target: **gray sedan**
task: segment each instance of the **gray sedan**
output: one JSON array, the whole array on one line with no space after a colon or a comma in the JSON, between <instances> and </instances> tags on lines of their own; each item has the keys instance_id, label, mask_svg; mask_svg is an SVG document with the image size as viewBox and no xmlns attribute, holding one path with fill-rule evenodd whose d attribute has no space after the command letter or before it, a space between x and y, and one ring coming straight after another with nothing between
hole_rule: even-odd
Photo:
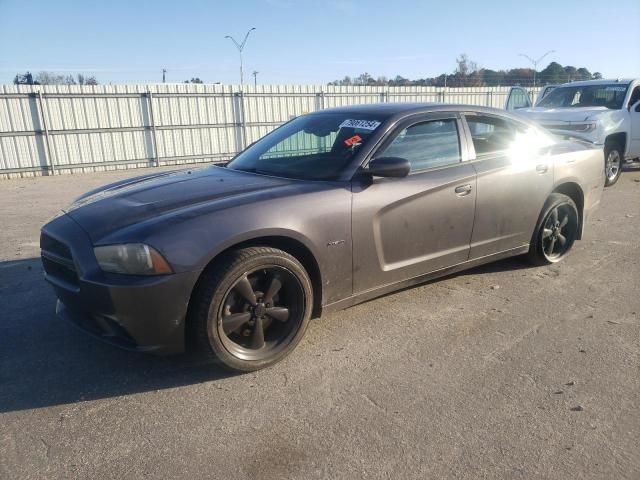
<instances>
[{"instance_id":1,"label":"gray sedan","mask_svg":"<svg viewBox=\"0 0 640 480\"><path fill-rule=\"evenodd\" d=\"M495 109L433 104L384 104L342 107L295 118L256 142L226 165L153 174L122 181L83 195L42 229L41 250L46 277L58 295L57 314L102 339L125 348L165 354L181 352L189 345L233 370L248 371L270 366L291 352L301 340L310 318L406 287L501 258L524 254L536 265L560 262L583 233L585 222L599 202L604 183L602 151L582 143L559 141L534 124Z\"/></svg>"}]
</instances>

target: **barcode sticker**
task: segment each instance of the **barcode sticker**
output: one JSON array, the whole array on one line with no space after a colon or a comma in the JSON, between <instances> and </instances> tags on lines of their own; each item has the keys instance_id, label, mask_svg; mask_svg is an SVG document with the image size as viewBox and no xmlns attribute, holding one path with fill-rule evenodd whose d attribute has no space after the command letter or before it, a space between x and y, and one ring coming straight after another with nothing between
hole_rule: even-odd
<instances>
[{"instance_id":1,"label":"barcode sticker","mask_svg":"<svg viewBox=\"0 0 640 480\"><path fill-rule=\"evenodd\" d=\"M373 131L382 123L374 120L367 120L347 119L340 124L339 128L354 128Z\"/></svg>"}]
</instances>

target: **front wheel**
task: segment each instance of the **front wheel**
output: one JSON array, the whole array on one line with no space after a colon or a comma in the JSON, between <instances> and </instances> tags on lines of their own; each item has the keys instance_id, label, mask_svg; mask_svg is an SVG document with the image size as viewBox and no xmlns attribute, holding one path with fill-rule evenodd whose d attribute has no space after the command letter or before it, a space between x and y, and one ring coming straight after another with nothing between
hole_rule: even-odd
<instances>
[{"instance_id":1,"label":"front wheel","mask_svg":"<svg viewBox=\"0 0 640 480\"><path fill-rule=\"evenodd\" d=\"M618 180L621 175L624 155L622 147L616 143L606 144L604 151L605 157L605 187L614 185Z\"/></svg>"},{"instance_id":2,"label":"front wheel","mask_svg":"<svg viewBox=\"0 0 640 480\"><path fill-rule=\"evenodd\" d=\"M302 338L310 319L312 307L312 288L308 274L298 260L284 251L267 247L250 247L230 252L205 272L196 289L190 310L190 324L196 345L203 355L218 361L231 370L246 372L261 369L276 363L292 351Z\"/></svg>"},{"instance_id":3,"label":"front wheel","mask_svg":"<svg viewBox=\"0 0 640 480\"><path fill-rule=\"evenodd\" d=\"M563 259L570 250L578 236L579 223L578 218L578 211L575 204L571 198L565 195L556 193L551 195L545 205L532 240L528 256L529 260L535 265L542 265L556 263Z\"/></svg>"}]
</instances>

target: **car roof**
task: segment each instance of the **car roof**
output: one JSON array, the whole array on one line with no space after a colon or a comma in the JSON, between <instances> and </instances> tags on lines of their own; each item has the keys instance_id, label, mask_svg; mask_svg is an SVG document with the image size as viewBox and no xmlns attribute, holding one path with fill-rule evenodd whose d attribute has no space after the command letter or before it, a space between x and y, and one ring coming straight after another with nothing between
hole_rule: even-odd
<instances>
[{"instance_id":1,"label":"car roof","mask_svg":"<svg viewBox=\"0 0 640 480\"><path fill-rule=\"evenodd\" d=\"M619 84L625 86L630 84L635 79L603 79L601 80L594 80L578 81L566 83L558 86L578 86L601 85Z\"/></svg>"},{"instance_id":2,"label":"car roof","mask_svg":"<svg viewBox=\"0 0 640 480\"><path fill-rule=\"evenodd\" d=\"M499 109L472 105L439 103L427 103L406 102L402 103L378 103L351 105L326 109L313 113L341 113L364 114L386 116L405 115L409 114L442 111L467 111L491 113L495 113L505 115L506 111Z\"/></svg>"}]
</instances>

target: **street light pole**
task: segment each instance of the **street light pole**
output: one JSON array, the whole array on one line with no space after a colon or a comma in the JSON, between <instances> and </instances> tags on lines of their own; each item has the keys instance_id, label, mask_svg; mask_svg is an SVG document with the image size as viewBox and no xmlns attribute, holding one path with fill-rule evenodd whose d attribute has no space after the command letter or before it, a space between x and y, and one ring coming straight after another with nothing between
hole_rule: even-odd
<instances>
[{"instance_id":1,"label":"street light pole","mask_svg":"<svg viewBox=\"0 0 640 480\"><path fill-rule=\"evenodd\" d=\"M234 44L238 50L239 54L240 64L240 85L243 86L243 60L242 53L250 33L257 28L255 27L248 30L242 42L240 43L236 41L233 37L228 35L224 37L231 40Z\"/></svg>"},{"instance_id":2,"label":"street light pole","mask_svg":"<svg viewBox=\"0 0 640 480\"><path fill-rule=\"evenodd\" d=\"M534 89L536 87L536 83L537 67L539 63L540 62L547 56L552 53L555 53L555 50L550 50L547 52L536 60L535 60L531 57L525 54L519 54L519 56L521 56L527 59L533 64L534 68L534 74L533 85Z\"/></svg>"},{"instance_id":3,"label":"street light pole","mask_svg":"<svg viewBox=\"0 0 640 480\"><path fill-rule=\"evenodd\" d=\"M252 74L254 77L254 87L257 87L257 76L259 72L254 70Z\"/></svg>"}]
</instances>

